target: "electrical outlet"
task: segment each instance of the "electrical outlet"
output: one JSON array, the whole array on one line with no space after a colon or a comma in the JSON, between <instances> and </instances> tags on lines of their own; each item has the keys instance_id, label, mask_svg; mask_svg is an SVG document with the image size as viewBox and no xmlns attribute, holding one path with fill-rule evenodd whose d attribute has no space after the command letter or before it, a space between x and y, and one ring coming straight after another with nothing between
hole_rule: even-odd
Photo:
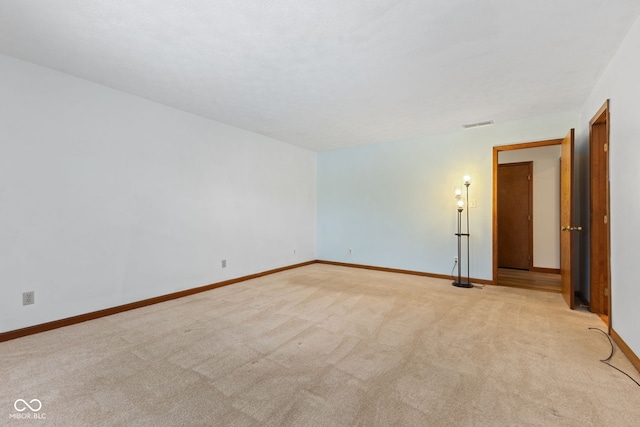
<instances>
[{"instance_id":1,"label":"electrical outlet","mask_svg":"<svg viewBox=\"0 0 640 427\"><path fill-rule=\"evenodd\" d=\"M458 257L454 257L454 262L458 262Z\"/></svg>"},{"instance_id":2,"label":"electrical outlet","mask_svg":"<svg viewBox=\"0 0 640 427\"><path fill-rule=\"evenodd\" d=\"M293 254L296 254L296 250L295 247L293 250Z\"/></svg>"},{"instance_id":3,"label":"electrical outlet","mask_svg":"<svg viewBox=\"0 0 640 427\"><path fill-rule=\"evenodd\" d=\"M24 292L23 295L23 305L30 305L35 303L35 291L30 291L28 292Z\"/></svg>"},{"instance_id":4,"label":"electrical outlet","mask_svg":"<svg viewBox=\"0 0 640 427\"><path fill-rule=\"evenodd\" d=\"M226 268L227 264L227 260L225 259L224 258L221 262L221 266L222 268Z\"/></svg>"},{"instance_id":5,"label":"electrical outlet","mask_svg":"<svg viewBox=\"0 0 640 427\"><path fill-rule=\"evenodd\" d=\"M352 254L353 250L354 249L350 248L348 250L349 254Z\"/></svg>"}]
</instances>

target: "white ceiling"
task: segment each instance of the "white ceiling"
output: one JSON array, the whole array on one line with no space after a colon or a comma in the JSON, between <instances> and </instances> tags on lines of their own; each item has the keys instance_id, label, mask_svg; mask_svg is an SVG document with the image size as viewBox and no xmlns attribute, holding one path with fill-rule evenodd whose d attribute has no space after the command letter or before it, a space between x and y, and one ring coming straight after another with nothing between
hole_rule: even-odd
<instances>
[{"instance_id":1,"label":"white ceiling","mask_svg":"<svg viewBox=\"0 0 640 427\"><path fill-rule=\"evenodd\" d=\"M575 111L580 107L636 18L640 15L640 0L629 0L223 0L0 0L0 52L209 118L316 151L400 139L461 129L462 124L490 120L500 122L557 112Z\"/></svg>"}]
</instances>

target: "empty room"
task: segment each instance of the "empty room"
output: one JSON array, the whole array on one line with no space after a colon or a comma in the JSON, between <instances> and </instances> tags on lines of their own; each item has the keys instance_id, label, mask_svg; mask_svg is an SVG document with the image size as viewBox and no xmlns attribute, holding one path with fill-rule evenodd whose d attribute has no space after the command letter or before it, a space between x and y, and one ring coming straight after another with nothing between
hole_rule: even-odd
<instances>
[{"instance_id":1,"label":"empty room","mask_svg":"<svg viewBox=\"0 0 640 427\"><path fill-rule=\"evenodd\" d=\"M527 2L496 0L262 1L0 1L0 425L111 426L387 426L638 425L640 418L640 287L637 282L640 194L634 187L640 180L640 3L636 0L566 0Z\"/></svg>"}]
</instances>

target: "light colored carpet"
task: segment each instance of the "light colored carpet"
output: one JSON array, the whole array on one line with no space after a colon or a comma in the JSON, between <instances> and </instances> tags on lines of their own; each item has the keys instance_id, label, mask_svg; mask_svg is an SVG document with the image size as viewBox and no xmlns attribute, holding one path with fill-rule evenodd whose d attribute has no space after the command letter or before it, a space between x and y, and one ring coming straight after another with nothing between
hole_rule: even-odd
<instances>
[{"instance_id":1,"label":"light colored carpet","mask_svg":"<svg viewBox=\"0 0 640 427\"><path fill-rule=\"evenodd\" d=\"M582 426L637 426L640 422L640 386L598 360L608 357L611 346L604 335L588 327L606 327L598 317L588 312L568 310L559 294L489 286L482 289L458 289L445 280L316 264L152 306L0 344L0 425L93 426L97 425L156 426L212 425L227 426L285 425L298 426L507 426L537 425ZM11 420L18 399L40 399L45 420ZM638 379L639 374L618 350L611 362Z\"/></svg>"}]
</instances>

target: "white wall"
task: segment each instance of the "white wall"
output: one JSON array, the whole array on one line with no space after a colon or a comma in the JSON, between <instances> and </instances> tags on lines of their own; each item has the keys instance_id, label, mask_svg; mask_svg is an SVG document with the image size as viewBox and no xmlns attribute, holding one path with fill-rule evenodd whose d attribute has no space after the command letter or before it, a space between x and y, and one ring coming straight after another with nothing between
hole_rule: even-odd
<instances>
[{"instance_id":1,"label":"white wall","mask_svg":"<svg viewBox=\"0 0 640 427\"><path fill-rule=\"evenodd\" d=\"M560 190L560 163L561 149L559 145L526 149L503 151L499 152L499 163L511 163L533 161L533 267L560 269L560 216L559 212Z\"/></svg>"},{"instance_id":2,"label":"white wall","mask_svg":"<svg viewBox=\"0 0 640 427\"><path fill-rule=\"evenodd\" d=\"M316 154L296 147L5 56L0 56L0 332L11 330L301 262L315 259L316 201ZM22 307L22 292L34 289L36 304ZM221 259L228 259L228 268L221 269Z\"/></svg>"},{"instance_id":3,"label":"white wall","mask_svg":"<svg viewBox=\"0 0 640 427\"><path fill-rule=\"evenodd\" d=\"M471 209L471 277L492 280L492 146L559 138L577 125L577 114L567 113L499 124L489 127L469 129L447 134L318 153L318 259L444 274L451 274L453 259L457 254L455 200L453 196L454 187L461 184L462 176L466 173L471 174L473 182L470 188L470 199L477 201L477 207Z\"/></svg>"},{"instance_id":4,"label":"white wall","mask_svg":"<svg viewBox=\"0 0 640 427\"><path fill-rule=\"evenodd\" d=\"M577 130L577 149L585 158L588 152L589 138L588 123L605 101L610 98L610 172L611 246L611 318L612 326L638 356L640 353L640 335L639 331L640 319L640 286L638 286L638 243L640 239L640 229L636 226L640 213L640 193L635 188L640 179L640 170L638 163L640 156L640 35L640 18L634 25L583 106L580 113L580 124ZM583 196L582 223L587 225L589 220L588 202ZM587 173L581 174L583 186L587 186ZM587 168L589 163L584 163L583 169Z\"/></svg>"}]
</instances>

